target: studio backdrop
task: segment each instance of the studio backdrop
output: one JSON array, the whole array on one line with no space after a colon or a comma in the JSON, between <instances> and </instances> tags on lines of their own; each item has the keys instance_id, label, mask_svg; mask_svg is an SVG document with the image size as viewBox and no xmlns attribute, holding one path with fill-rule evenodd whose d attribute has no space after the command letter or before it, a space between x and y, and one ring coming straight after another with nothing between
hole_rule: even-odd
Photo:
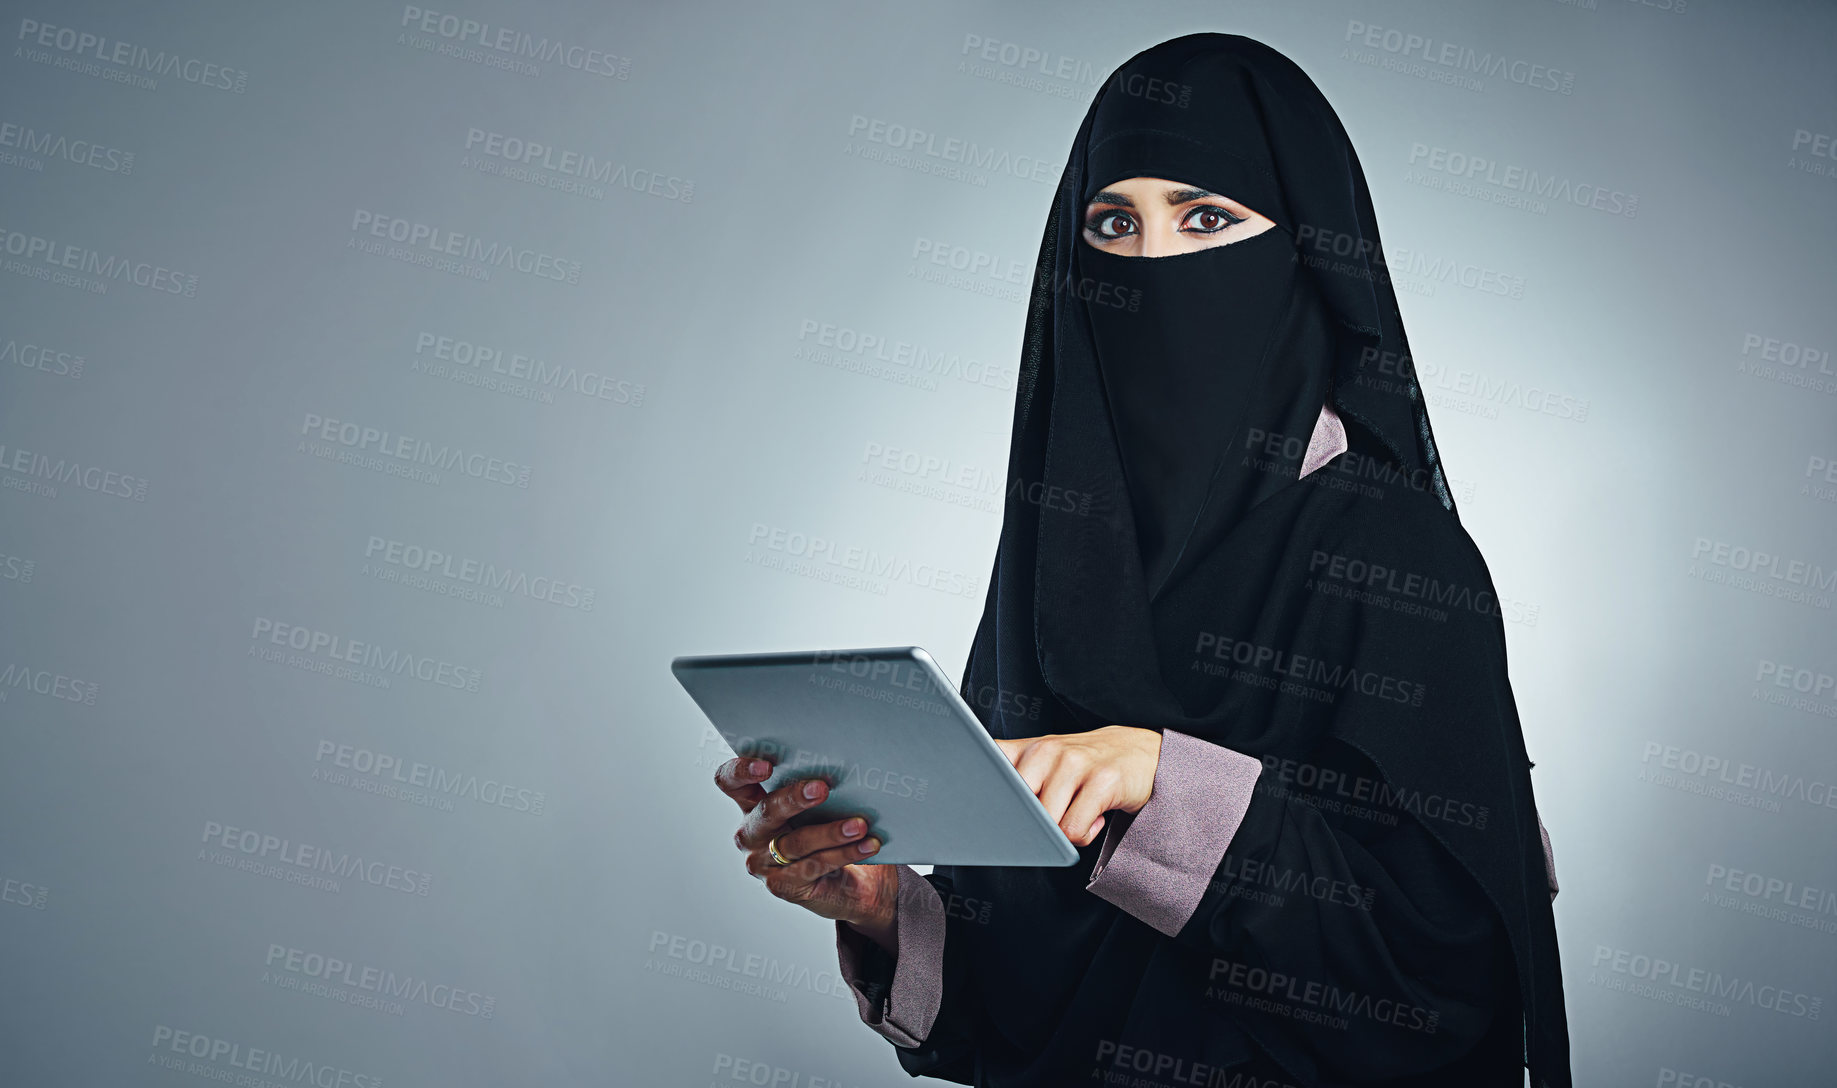
<instances>
[{"instance_id":1,"label":"studio backdrop","mask_svg":"<svg viewBox=\"0 0 1837 1088\"><path fill-rule=\"evenodd\" d=\"M1425 396L1461 517L1493 571L1541 816L1551 835L1576 1084L1765 1087L1827 1083L1837 1065L1837 549L1837 96L1829 5L1711 0L984 4L464 2L270 5L8 2L0 106L0 1071L6 1084L704 1085L888 1088L910 1082L838 977L833 926L768 894L732 848L739 812L710 779L728 750L668 672L675 654L919 644L960 677L994 560L1027 294L1050 199L1084 109L1108 72L1151 43L1202 29L1250 35L1292 56L1335 104L1363 161Z\"/></svg>"}]
</instances>

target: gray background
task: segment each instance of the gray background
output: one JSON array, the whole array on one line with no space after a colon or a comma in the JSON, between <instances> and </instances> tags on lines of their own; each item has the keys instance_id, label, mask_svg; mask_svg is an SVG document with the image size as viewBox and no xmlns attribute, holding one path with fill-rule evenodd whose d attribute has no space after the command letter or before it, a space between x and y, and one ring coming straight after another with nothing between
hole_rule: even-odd
<instances>
[{"instance_id":1,"label":"gray background","mask_svg":"<svg viewBox=\"0 0 1837 1088\"><path fill-rule=\"evenodd\" d=\"M0 83L0 991L0 1081L24 1084L191 1084L263 1049L392 1084L908 1084L835 975L832 929L749 879L728 840L739 814L708 782L724 750L666 670L676 653L918 643L960 675L995 547L1025 288L1058 169L1097 81L1139 48L1195 29L1245 32L1295 57L1338 108L1363 161L1462 516L1507 603L1512 676L1563 889L1557 903L1578 1084L1802 1085L1829 1078L1837 940L1832 599L1837 324L1830 307L1837 225L1835 18L1826 4L1601 0L1588 4L588 4L8 4ZM521 486L451 468L418 480L304 430L330 419L528 468ZM382 687L266 641L281 623L443 663L474 691L399 674ZM287 969L289 948L441 985L390 1009L352 1004L366 991ZM354 221L422 223L509 258L439 267L399 259ZM452 790L390 797L336 778L338 745L437 769ZM268 835L278 875L309 846L366 863L330 888L250 871L226 827ZM561 374L545 384L438 359L422 338L481 345ZM1607 207L1458 176L1451 154L1551 178ZM916 128L993 152L982 167L872 137ZM478 131L555 149L521 175ZM390 544L445 553L458 577L388 562ZM1692 1009L1691 971L1755 987ZM469 596L468 561L509 573L509 588ZM180 1031L238 1048L196 1060L170 1049ZM1730 871L1783 882L1750 894L1711 879ZM835 558L871 551L892 573L857 575ZM516 41L560 43L559 56L518 57Z\"/></svg>"}]
</instances>

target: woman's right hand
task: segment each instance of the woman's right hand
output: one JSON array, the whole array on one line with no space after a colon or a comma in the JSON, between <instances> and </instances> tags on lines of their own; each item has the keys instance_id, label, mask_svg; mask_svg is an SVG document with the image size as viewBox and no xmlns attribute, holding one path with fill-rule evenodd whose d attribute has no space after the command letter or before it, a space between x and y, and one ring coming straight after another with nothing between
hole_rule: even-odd
<instances>
[{"instance_id":1,"label":"woman's right hand","mask_svg":"<svg viewBox=\"0 0 1837 1088\"><path fill-rule=\"evenodd\" d=\"M816 778L795 780L768 793L760 784L772 775L772 761L761 757L736 757L721 764L714 775L717 786L740 806L745 816L733 839L744 853L747 872L763 880L773 895L803 907L824 918L848 923L890 951L895 950L894 924L899 875L896 866L855 864L879 849L880 840L867 834L867 820L860 816L790 827L789 820L821 804L828 795L828 783ZM775 836L778 853L793 861L781 866L769 855L768 844Z\"/></svg>"}]
</instances>

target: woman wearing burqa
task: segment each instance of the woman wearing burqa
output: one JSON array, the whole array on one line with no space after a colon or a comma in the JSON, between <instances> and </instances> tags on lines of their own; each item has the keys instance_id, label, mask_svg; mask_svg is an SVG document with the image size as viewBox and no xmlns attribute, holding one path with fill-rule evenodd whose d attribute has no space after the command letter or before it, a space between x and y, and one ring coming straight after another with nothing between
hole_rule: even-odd
<instances>
[{"instance_id":1,"label":"woman wearing burqa","mask_svg":"<svg viewBox=\"0 0 1837 1088\"><path fill-rule=\"evenodd\" d=\"M731 760L717 777L748 814L735 841L773 892L837 921L838 954L865 1021L892 1041L908 1073L1001 1088L1062 1088L1071 1084L1521 1086L1570 1086L1566 1022L1552 910L1555 884L1508 677L1501 615L1486 564L1459 522L1416 380L1361 168L1337 116L1304 72L1276 51L1244 37L1186 35L1137 54L1102 85L1082 123L1050 211L1033 283L1011 437L1008 496L993 575L962 692L1081 852L1066 868L860 865L861 821L798 826L792 817L827 796L820 785L764 793L765 761ZM1261 231L1160 256L1143 226L1168 221L1148 197L1212 210L1178 222L1188 239L1268 220Z\"/></svg>"}]
</instances>

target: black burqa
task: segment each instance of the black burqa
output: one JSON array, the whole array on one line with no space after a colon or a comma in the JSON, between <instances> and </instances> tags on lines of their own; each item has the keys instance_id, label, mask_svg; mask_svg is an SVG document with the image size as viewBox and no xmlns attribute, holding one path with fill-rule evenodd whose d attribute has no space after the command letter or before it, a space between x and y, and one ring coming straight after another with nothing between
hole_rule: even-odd
<instances>
[{"instance_id":1,"label":"black burqa","mask_svg":"<svg viewBox=\"0 0 1837 1088\"><path fill-rule=\"evenodd\" d=\"M1520 1085L1527 1064L1534 1088L1571 1085L1561 975L1526 752L1507 676L1502 620L1486 564L1456 517L1410 358L1361 168L1338 118L1306 74L1275 50L1242 36L1205 33L1176 38L1136 55L1103 84L1082 123L1052 205L1033 282L1011 439L1008 500L987 600L962 688L996 738L1077 732L1115 723L1182 732L1262 759L1264 769L1237 835L1190 921L1168 937L1086 889L1101 839L1068 868L938 866L928 878L950 903L983 906L947 912L943 1006L921 1046L897 1051L907 1072L1005 1088L1152 1078L1164 1083L1255 1084ZM1097 251L1079 238L1085 201L1107 183L1134 176L1166 178L1226 195L1275 221L1276 228L1221 247L1154 259ZM1322 401L1329 398L1347 427L1350 450L1298 480L1300 462Z\"/></svg>"}]
</instances>

